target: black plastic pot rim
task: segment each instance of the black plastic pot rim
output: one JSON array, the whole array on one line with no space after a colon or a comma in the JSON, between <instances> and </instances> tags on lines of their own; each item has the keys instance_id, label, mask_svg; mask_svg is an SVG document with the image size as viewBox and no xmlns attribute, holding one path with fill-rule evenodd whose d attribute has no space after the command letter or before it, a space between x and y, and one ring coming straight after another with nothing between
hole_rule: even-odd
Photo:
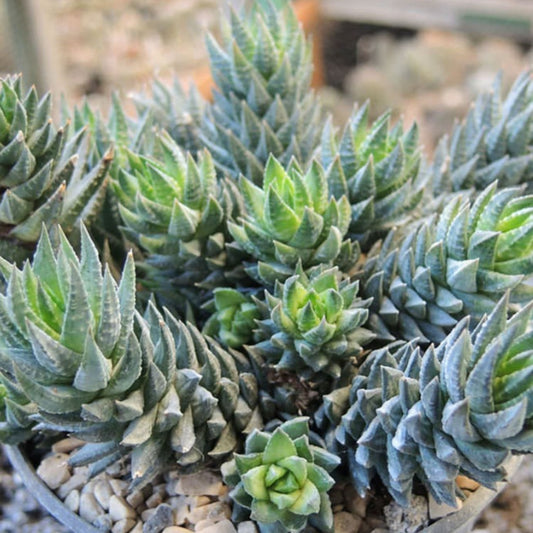
<instances>
[{"instance_id":1,"label":"black plastic pot rim","mask_svg":"<svg viewBox=\"0 0 533 533\"><path fill-rule=\"evenodd\" d=\"M27 489L52 516L75 533L103 533L102 529L96 528L88 523L77 514L68 509L65 505L39 477L26 456L18 446L4 445L7 457L14 469L20 476ZM433 524L424 529L422 533L468 533L473 527L476 520L481 513L506 486L508 482L499 482L495 491L480 487L468 497L461 509L451 514L439 519ZM522 456L513 456L506 465L509 479L515 474L522 461Z\"/></svg>"}]
</instances>

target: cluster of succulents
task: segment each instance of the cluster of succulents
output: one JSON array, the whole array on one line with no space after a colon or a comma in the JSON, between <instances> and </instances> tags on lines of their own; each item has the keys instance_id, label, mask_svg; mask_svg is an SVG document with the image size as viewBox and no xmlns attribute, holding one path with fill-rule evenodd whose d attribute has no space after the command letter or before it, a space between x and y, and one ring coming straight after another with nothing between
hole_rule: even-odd
<instances>
[{"instance_id":1,"label":"cluster of succulents","mask_svg":"<svg viewBox=\"0 0 533 533\"><path fill-rule=\"evenodd\" d=\"M207 38L216 90L212 102L155 81L151 95L136 95L137 118L128 117L116 96L106 120L87 105L63 113L71 122L59 129L50 117L50 97L39 100L34 89L24 94L20 77L3 80L0 96L0 441L19 444L44 434L55 439L68 432L86 443L70 460L97 473L122 457L130 458L132 487L142 486L168 465L181 469L220 467L233 491L234 521L254 519L263 532L301 531L308 525L331 532L332 512L327 493L337 479L349 479L361 494L380 482L399 503L407 506L414 487L423 484L436 500L455 505L459 472L489 487L503 479L510 455L533 452L532 318L533 280L532 112L533 81L524 73L504 100L497 90L480 100L454 134L450 147L444 140L432 163L423 159L416 124L405 132L400 122L391 127L388 113L369 126L366 105L358 108L340 133L325 119L310 86L310 46L286 0L258 0L249 11L231 12L221 44Z\"/></svg>"}]
</instances>

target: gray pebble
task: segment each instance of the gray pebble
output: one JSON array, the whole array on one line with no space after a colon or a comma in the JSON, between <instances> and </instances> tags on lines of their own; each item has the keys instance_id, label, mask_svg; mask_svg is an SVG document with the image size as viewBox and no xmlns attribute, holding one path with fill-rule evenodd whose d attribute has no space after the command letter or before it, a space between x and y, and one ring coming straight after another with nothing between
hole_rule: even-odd
<instances>
[{"instance_id":1,"label":"gray pebble","mask_svg":"<svg viewBox=\"0 0 533 533\"><path fill-rule=\"evenodd\" d=\"M162 504L157 507L154 513L145 523L143 527L143 533L159 533L165 529L165 528L173 525L173 511L171 507L167 504Z\"/></svg>"}]
</instances>

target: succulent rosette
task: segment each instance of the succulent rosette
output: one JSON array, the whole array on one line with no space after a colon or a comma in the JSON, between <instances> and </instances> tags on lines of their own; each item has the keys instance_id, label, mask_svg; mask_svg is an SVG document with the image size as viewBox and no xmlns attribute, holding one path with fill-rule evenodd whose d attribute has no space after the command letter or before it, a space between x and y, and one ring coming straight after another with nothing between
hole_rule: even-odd
<instances>
[{"instance_id":1,"label":"succulent rosette","mask_svg":"<svg viewBox=\"0 0 533 533\"><path fill-rule=\"evenodd\" d=\"M67 140L64 128L56 128L52 119L52 98L49 93L40 99L34 86L24 94L21 75L0 79L0 254L6 259L20 262L31 255L39 238L42 224L49 226L59 222L67 235L74 230L79 231L80 221L92 221L97 214L105 198L107 171L112 159L111 151L104 153L95 161L89 163L87 149L89 142L85 127L80 127Z\"/></svg>"},{"instance_id":2,"label":"succulent rosette","mask_svg":"<svg viewBox=\"0 0 533 533\"><path fill-rule=\"evenodd\" d=\"M421 170L421 151L417 124L413 124L406 132L401 121L391 127L390 120L390 112L386 112L373 123L369 125L368 114L369 104L365 103L362 107L355 110L341 135L338 139L330 122L325 128L320 149L320 160L326 169L330 191L337 198L347 195L351 208L351 219L348 233L351 238L357 239L364 248L368 248L381 236L394 226L400 225L412 218L416 208L422 198L426 179Z\"/></svg>"},{"instance_id":3,"label":"succulent rosette","mask_svg":"<svg viewBox=\"0 0 533 533\"><path fill-rule=\"evenodd\" d=\"M391 234L380 249L373 252L365 264L361 282L363 295L368 298L373 297L371 323L374 330L382 337L390 340L395 336L406 339L420 338L424 341L440 342L462 317L470 316L474 324L490 311L507 290L511 291L511 310L515 311L533 297L533 287L528 282L533 274L533 195L524 195L521 187L498 189L496 182L487 187L474 201L458 197L449 202L441 215L421 224L419 228L397 242Z\"/></svg>"},{"instance_id":4,"label":"succulent rosette","mask_svg":"<svg viewBox=\"0 0 533 533\"><path fill-rule=\"evenodd\" d=\"M0 296L1 331L0 346L0 375L8 393L6 400L7 427L3 428L3 435L26 436L24 431L34 426L35 422L32 416L42 411L51 414L71 414L83 410L87 415L102 406L101 398L109 396L121 401L141 375L142 364L140 351L132 335L135 295L135 281L132 256L127 261L118 287L107 268L103 274L97 252L86 230L82 227L82 252L80 261L60 229L58 248L54 250L47 232L43 229L32 263L26 262L22 270L2 259L0 263L1 272L6 282L6 288Z\"/></svg>"},{"instance_id":5,"label":"succulent rosette","mask_svg":"<svg viewBox=\"0 0 533 533\"><path fill-rule=\"evenodd\" d=\"M237 261L232 259L232 251L225 248L225 220L231 214L239 195L218 181L211 156L207 151L200 153L196 160L189 154L182 151L166 133L162 133L157 144L157 151L160 155L159 160L130 154L129 169L121 169L118 179L113 184L126 237L138 245L147 257L138 267L143 271L142 283L168 305L183 310L184 299L195 306L205 301L204 292L195 284L201 282L209 287L211 279L215 285L227 274L231 277L237 268Z\"/></svg>"},{"instance_id":6,"label":"succulent rosette","mask_svg":"<svg viewBox=\"0 0 533 533\"><path fill-rule=\"evenodd\" d=\"M323 269L319 268L312 269L307 275L300 267L294 275L287 279L283 284L277 283L273 295L266 293L269 315L265 320L260 321L257 335L265 340L247 348L253 357L262 357L268 363L274 363L276 368L291 370L306 378L320 376L339 377L344 366L361 353L362 347L373 339L373 333L363 327L368 317L368 308L369 302L357 297L358 283L350 281L342 275L338 268Z\"/></svg>"},{"instance_id":7,"label":"succulent rosette","mask_svg":"<svg viewBox=\"0 0 533 533\"><path fill-rule=\"evenodd\" d=\"M255 320L260 318L260 312L257 305L249 296L235 289L219 287L213 290L214 298L203 307L209 309L213 312L206 322L203 328L203 333L212 337L216 338L225 345L234 348L239 348L251 341L253 337L253 330L257 328Z\"/></svg>"},{"instance_id":8,"label":"succulent rosette","mask_svg":"<svg viewBox=\"0 0 533 533\"><path fill-rule=\"evenodd\" d=\"M263 183L261 188L242 176L239 186L245 201L245 213L237 222L228 222L229 231L238 245L257 260L257 264L250 265L247 270L250 275L264 284L271 285L277 280L283 280L292 275L297 264L301 263L304 269L315 265L342 264L345 269L352 266L360 253L358 245L345 238L350 221L350 206L345 195L338 200L329 195L326 175L319 163L313 162L307 172L303 173L294 160L286 171L275 157L270 157L266 166Z\"/></svg>"},{"instance_id":9,"label":"succulent rosette","mask_svg":"<svg viewBox=\"0 0 533 533\"><path fill-rule=\"evenodd\" d=\"M246 441L244 454L234 454L234 459L222 466L225 482L234 488L230 494L233 500L241 506L251 511L251 518L259 523L262 531L283 531L298 532L303 530L308 523L317 527L322 531L331 531L333 520L330 500L327 493L334 483L334 479L328 474L340 464L340 459L323 448L309 443L308 421L307 417L298 417L282 424L271 433L256 430L250 434Z\"/></svg>"}]
</instances>

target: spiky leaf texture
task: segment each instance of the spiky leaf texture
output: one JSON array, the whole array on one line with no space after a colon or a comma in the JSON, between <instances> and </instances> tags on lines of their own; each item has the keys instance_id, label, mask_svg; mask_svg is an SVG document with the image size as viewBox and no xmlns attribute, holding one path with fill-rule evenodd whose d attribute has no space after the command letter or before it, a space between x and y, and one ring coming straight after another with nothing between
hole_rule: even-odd
<instances>
[{"instance_id":1,"label":"spiky leaf texture","mask_svg":"<svg viewBox=\"0 0 533 533\"><path fill-rule=\"evenodd\" d=\"M497 481L505 480L506 464L512 453L531 453L533 449L532 429L533 425L532 392L533 360L531 354L533 335L531 324L531 304L507 321L507 298L503 297L489 316L483 319L473 332L469 331L468 318L463 319L437 348L432 346L423 353L413 344L407 344L392 355L386 348L371 353L350 386L332 393L325 401L326 413L333 425L337 425L336 436L348 455L352 481L356 489L363 495L375 474L379 475L391 494L401 505L408 505L414 478L420 480L437 500L456 507L456 496L462 494L456 483L456 475L463 474L492 489Z\"/></svg>"},{"instance_id":2,"label":"spiky leaf texture","mask_svg":"<svg viewBox=\"0 0 533 533\"><path fill-rule=\"evenodd\" d=\"M317 267L307 274L300 269L282 284L278 282L273 295L266 293L269 311L269 317L260 322L260 338L265 340L247 348L256 356L260 355L269 363L274 363L276 368L290 370L302 377L310 378L325 375L336 378L340 376L342 368L362 351L362 347L375 337L370 331L362 327L367 319L369 301L364 301L357 297L358 283L352 283L335 268L325 269Z\"/></svg>"},{"instance_id":3,"label":"spiky leaf texture","mask_svg":"<svg viewBox=\"0 0 533 533\"><path fill-rule=\"evenodd\" d=\"M102 158L107 159L112 152L113 156L108 172L115 180L121 169L129 169L128 151L150 155L154 149L154 139L151 116L148 112L140 113L136 120L126 115L121 100L117 94L113 92L110 110L105 118L86 101L79 107L69 109L65 100L62 101L62 119L68 122L67 138L74 139L79 131L87 130L89 134L89 141L81 151L84 156L85 165L89 170L97 166ZM89 227L91 233L100 252L113 267L113 272L118 272L125 259L127 251L132 243L126 243L119 228L121 223L117 201L110 186L106 191L105 197Z\"/></svg>"},{"instance_id":4,"label":"spiky leaf texture","mask_svg":"<svg viewBox=\"0 0 533 533\"><path fill-rule=\"evenodd\" d=\"M531 191L533 176L533 156L531 152L533 143L533 85L530 72L525 72L519 76L506 96L502 95L502 76L497 77L491 91L480 95L464 121L456 125L450 139L446 136L439 143L430 172L430 179L434 196L449 192L463 190L473 187L480 191L497 180L502 188L527 183Z\"/></svg>"},{"instance_id":5,"label":"spiky leaf texture","mask_svg":"<svg viewBox=\"0 0 533 533\"><path fill-rule=\"evenodd\" d=\"M461 317L471 316L473 326L484 314L489 312L507 290L511 290L511 301L514 305L513 309L532 298L533 287L528 282L533 274L533 196L522 195L523 189L517 188L497 189L497 183L492 183L473 201L457 198L449 202L441 215L423 224L395 245L393 235L389 236L380 251L376 251L365 265L362 282L362 295L373 298L371 328L384 338L391 339L391 333L405 339L419 338L424 341L440 342Z\"/></svg>"},{"instance_id":6,"label":"spiky leaf texture","mask_svg":"<svg viewBox=\"0 0 533 533\"><path fill-rule=\"evenodd\" d=\"M105 193L105 178L111 156L102 157L96 167L88 172L83 148L87 142L87 134L80 129L73 138L65 142L64 128L57 129L51 118L51 97L49 93L40 100L34 86L24 95L21 76L1 79L0 99L0 239L10 244L2 247L3 257L14 260L31 254L39 237L42 224L50 225L56 222L61 223L67 233L79 225L81 220L91 218L97 212Z\"/></svg>"},{"instance_id":7,"label":"spiky leaf texture","mask_svg":"<svg viewBox=\"0 0 533 533\"><path fill-rule=\"evenodd\" d=\"M225 345L234 348L240 348L251 341L253 337L253 331L256 327L255 320L260 318L260 313L256 303L247 295L235 289L222 287L214 288L213 295L213 299L203 306L212 312L207 320L202 330L203 333L219 340Z\"/></svg>"},{"instance_id":8,"label":"spiky leaf texture","mask_svg":"<svg viewBox=\"0 0 533 533\"><path fill-rule=\"evenodd\" d=\"M367 248L394 226L402 225L413 216L413 211L421 200L426 179L420 171L420 153L418 128L415 123L405 133L401 121L390 127L390 112L386 112L371 125L368 121L369 104L365 103L362 107L355 109L339 139L330 121L324 130L320 147L321 161L326 170L330 192L338 199L345 195L349 198L351 209L351 220L348 234Z\"/></svg>"},{"instance_id":9,"label":"spiky leaf texture","mask_svg":"<svg viewBox=\"0 0 533 533\"><path fill-rule=\"evenodd\" d=\"M218 88L214 93L214 103L207 107L202 126L202 140L211 151L219 171L237 178L241 173L258 185L262 182L264 165L271 153L287 166L293 156L303 164L308 162L320 140L322 109L309 87L312 68L311 49L288 1L283 0L278 8L269 0L254 1L250 12L239 15L231 11L230 21L223 28L223 42L219 43L209 35L207 41L212 74Z\"/></svg>"},{"instance_id":10,"label":"spiky leaf texture","mask_svg":"<svg viewBox=\"0 0 533 533\"><path fill-rule=\"evenodd\" d=\"M113 185L123 223L123 230L126 236L146 253L146 260L140 266L144 272L142 281L145 286L174 307L182 308L184 295L196 305L202 304L203 291L194 287L196 282L202 282L204 286L209 285L209 274L213 278L223 278L225 268L229 276L237 264L232 259L232 250L225 251L225 221L236 205L233 200L239 198L234 184L218 182L211 156L207 151L200 153L196 162L191 155L182 151L167 133L162 133L158 143L158 149L162 154L160 161L130 153L130 170L122 169Z\"/></svg>"},{"instance_id":11,"label":"spiky leaf texture","mask_svg":"<svg viewBox=\"0 0 533 533\"><path fill-rule=\"evenodd\" d=\"M176 77L171 85L167 85L156 77L152 82L150 92L137 93L132 96L139 116L150 115L151 122L159 129L166 130L175 142L184 149L193 153L201 149L202 144L199 138L200 134L200 126L206 103L202 98L196 87L192 86L188 94Z\"/></svg>"},{"instance_id":12,"label":"spiky leaf texture","mask_svg":"<svg viewBox=\"0 0 533 533\"><path fill-rule=\"evenodd\" d=\"M73 459L73 464L92 464L94 474L124 454L131 452L133 485L143 484L173 459L184 467L224 457L238 444L238 436L263 424L256 404L258 391L255 379L245 368L238 370L236 360L215 342L202 336L194 326L179 322L168 313L165 318L150 303L144 317L135 311L135 274L133 260L129 256L118 287L106 268L103 273L94 245L84 229L81 258L77 257L61 232L59 250L54 251L46 233L41 237L33 264L26 263L22 270L6 262L1 262L2 273L8 280L6 292L0 296L1 325L0 364L1 380L7 390L5 405L6 422L1 425L0 436L7 442L27 439L32 434L28 431L37 422L36 429L68 432L88 442Z\"/></svg>"},{"instance_id":13,"label":"spiky leaf texture","mask_svg":"<svg viewBox=\"0 0 533 533\"><path fill-rule=\"evenodd\" d=\"M33 425L32 415L41 411L55 415L65 415L78 412L83 408L87 413L100 398L127 393L140 376L142 368L141 352L137 341L132 339L135 292L133 262L130 257L126 264L118 287L107 270L102 274L100 262L95 248L86 231L82 232L82 256L79 260L60 229L58 250L53 249L47 232L43 230L32 264L26 262L22 270L2 259L0 265L8 286L0 297L1 329L1 366L2 378L8 389L7 422L15 428L25 428Z\"/></svg>"},{"instance_id":14,"label":"spiky leaf texture","mask_svg":"<svg viewBox=\"0 0 533 533\"><path fill-rule=\"evenodd\" d=\"M228 227L231 234L240 247L257 260L257 264L251 264L247 270L252 277L267 285L273 285L276 280L283 280L293 274L296 264L301 263L304 269L317 265L340 264L347 270L354 264L359 254L358 244L344 238L350 221L350 207L345 195L338 200L329 196L327 179L323 169L319 163L313 162L308 171L303 173L294 160L286 171L277 159L270 157L266 167L262 186L255 185L243 176L239 183L245 206L245 212L237 223L229 222Z\"/></svg>"},{"instance_id":15,"label":"spiky leaf texture","mask_svg":"<svg viewBox=\"0 0 533 533\"><path fill-rule=\"evenodd\" d=\"M247 437L244 454L235 454L234 459L222 466L225 482L234 488L230 494L233 500L239 505L251 511L251 518L264 527L271 525L280 529L265 529L265 531L283 531L300 532L310 523L322 531L331 531L333 520L330 500L327 493L335 482L329 474L340 462L338 458L324 449L309 443L308 418L298 417L282 424L271 433L256 430Z\"/></svg>"}]
</instances>

